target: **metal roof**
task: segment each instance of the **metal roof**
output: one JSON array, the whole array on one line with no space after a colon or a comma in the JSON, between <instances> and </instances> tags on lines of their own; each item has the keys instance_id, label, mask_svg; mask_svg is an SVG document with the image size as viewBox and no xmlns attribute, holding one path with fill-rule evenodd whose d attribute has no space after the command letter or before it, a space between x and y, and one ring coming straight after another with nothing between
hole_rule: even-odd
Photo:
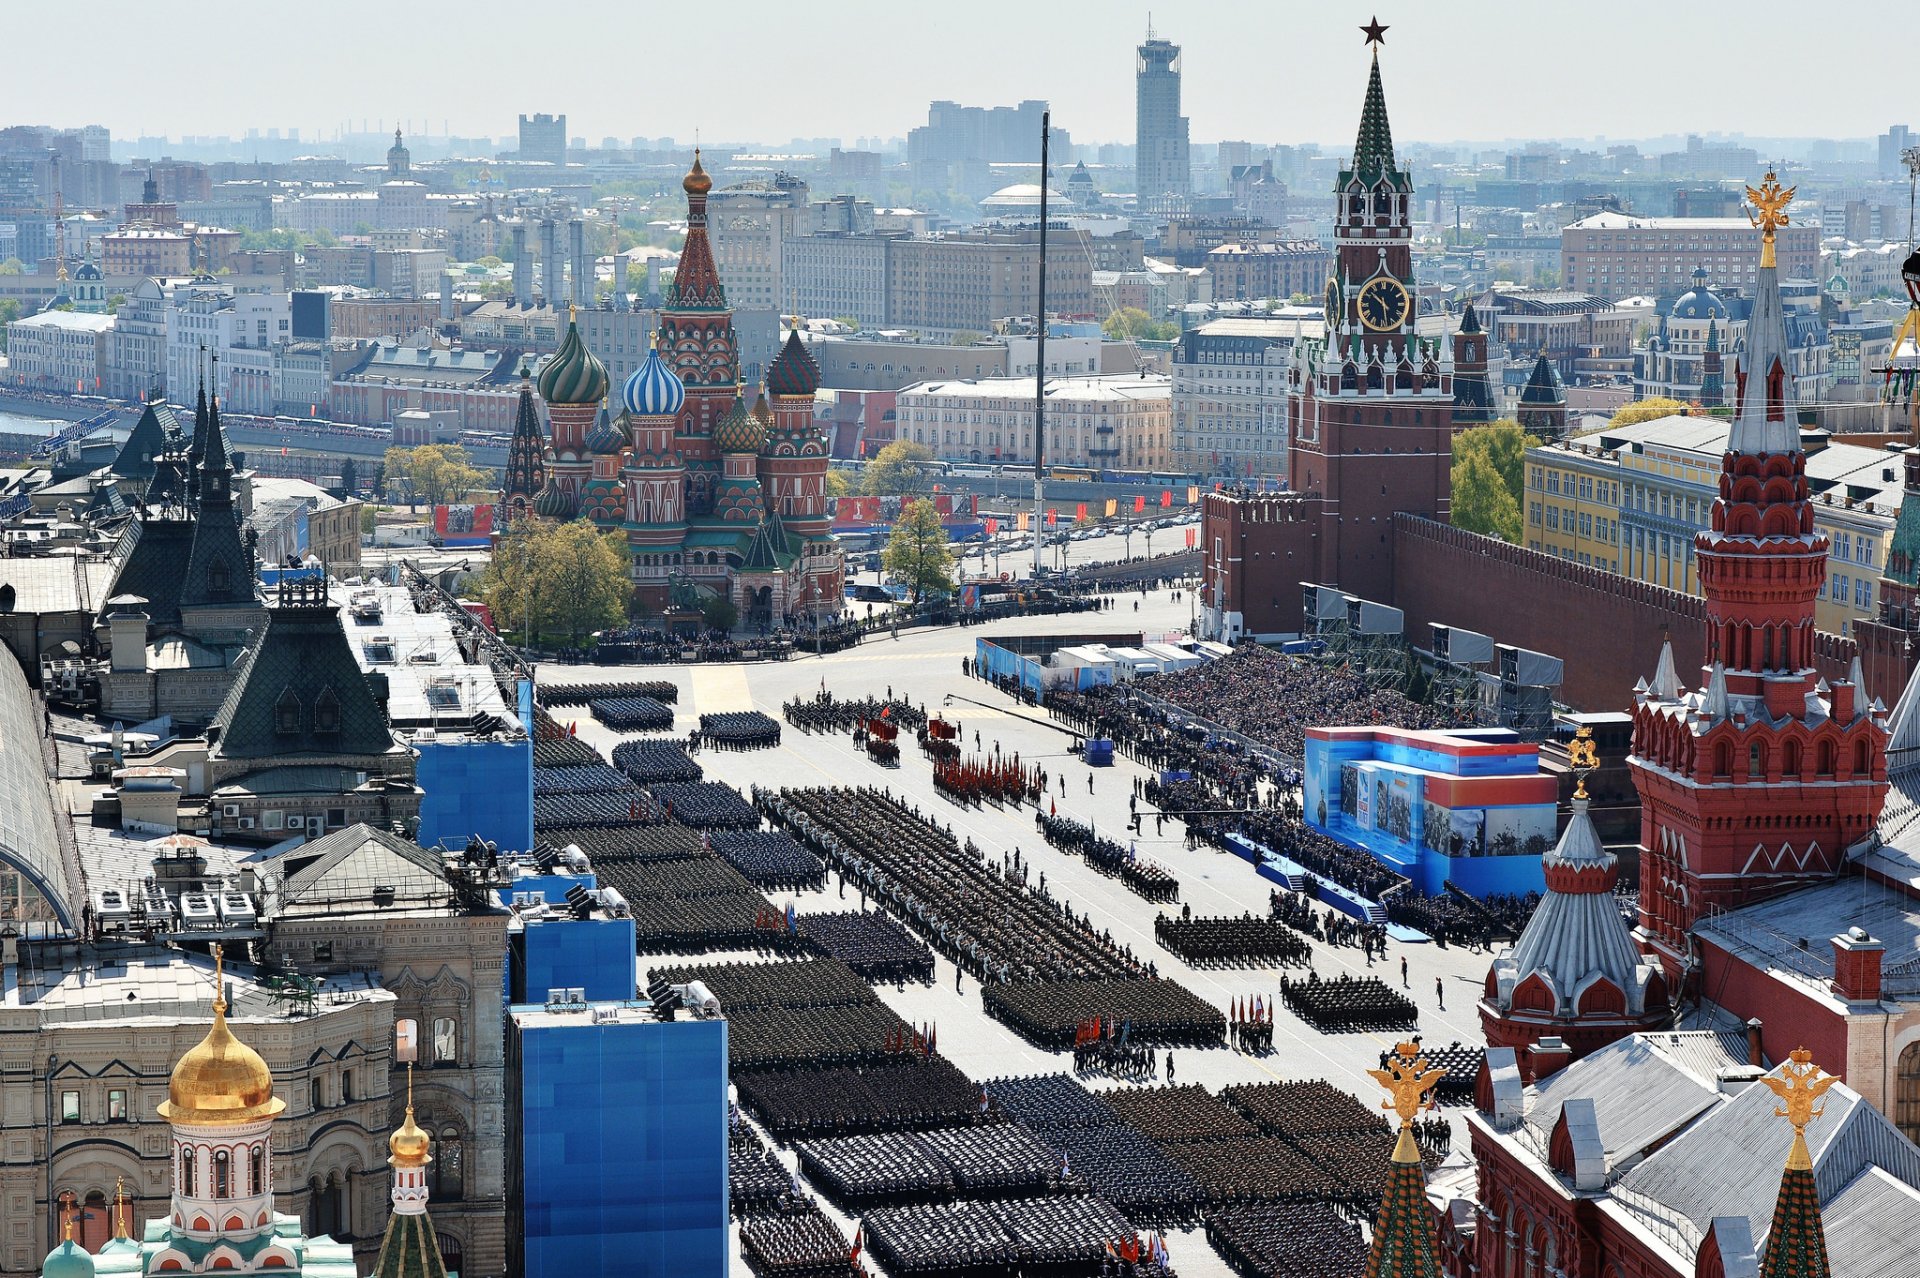
<instances>
[{"instance_id":1,"label":"metal roof","mask_svg":"<svg viewBox=\"0 0 1920 1278\"><path fill-rule=\"evenodd\" d=\"M1720 1095L1711 1077L1701 1078L1655 1049L1645 1036L1630 1037L1561 1070L1529 1090L1525 1124L1537 1133L1543 1151L1566 1099L1591 1098L1609 1167L1622 1165L1663 1140L1715 1105Z\"/></svg>"},{"instance_id":2,"label":"metal roof","mask_svg":"<svg viewBox=\"0 0 1920 1278\"><path fill-rule=\"evenodd\" d=\"M22 667L9 657L0 657L0 863L18 871L46 901L53 915L68 928L74 927L74 916L53 801L42 751L42 721Z\"/></svg>"},{"instance_id":3,"label":"metal roof","mask_svg":"<svg viewBox=\"0 0 1920 1278\"><path fill-rule=\"evenodd\" d=\"M43 557L0 559L0 586L12 586L14 593L12 612L21 614L92 613L107 596L114 569L109 560L68 555Z\"/></svg>"}]
</instances>

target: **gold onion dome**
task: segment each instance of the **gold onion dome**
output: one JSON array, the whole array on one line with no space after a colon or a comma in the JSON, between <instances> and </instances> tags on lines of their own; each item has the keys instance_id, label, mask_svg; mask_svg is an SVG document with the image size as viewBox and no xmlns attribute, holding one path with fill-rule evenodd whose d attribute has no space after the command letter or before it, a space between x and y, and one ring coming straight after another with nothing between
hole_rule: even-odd
<instances>
[{"instance_id":1,"label":"gold onion dome","mask_svg":"<svg viewBox=\"0 0 1920 1278\"><path fill-rule=\"evenodd\" d=\"M712 188L712 181L701 165L699 148L696 149L692 167L683 180L683 191L688 194L704 195Z\"/></svg>"},{"instance_id":2,"label":"gold onion dome","mask_svg":"<svg viewBox=\"0 0 1920 1278\"><path fill-rule=\"evenodd\" d=\"M390 1164L397 1166L423 1166L430 1161L429 1154L431 1141L428 1133L416 1125L413 1108L410 1104L406 1110L403 1124L392 1132L389 1139Z\"/></svg>"},{"instance_id":3,"label":"gold onion dome","mask_svg":"<svg viewBox=\"0 0 1920 1278\"><path fill-rule=\"evenodd\" d=\"M759 452L766 435L767 425L749 410L743 397L737 397L729 411L715 427L713 433L714 444L724 453L746 454Z\"/></svg>"},{"instance_id":4,"label":"gold onion dome","mask_svg":"<svg viewBox=\"0 0 1920 1278\"><path fill-rule=\"evenodd\" d=\"M263 1057L232 1034L227 1024L220 952L216 947L214 1021L203 1040L183 1056L171 1072L167 1099L158 1106L159 1117L172 1124L207 1127L239 1125L276 1117L286 1104L274 1095L272 1074Z\"/></svg>"},{"instance_id":5,"label":"gold onion dome","mask_svg":"<svg viewBox=\"0 0 1920 1278\"><path fill-rule=\"evenodd\" d=\"M604 364L588 350L578 331L577 324L570 314L567 333L559 349L538 375L537 388L542 399L550 405L588 405L600 403L607 393L610 380Z\"/></svg>"}]
</instances>

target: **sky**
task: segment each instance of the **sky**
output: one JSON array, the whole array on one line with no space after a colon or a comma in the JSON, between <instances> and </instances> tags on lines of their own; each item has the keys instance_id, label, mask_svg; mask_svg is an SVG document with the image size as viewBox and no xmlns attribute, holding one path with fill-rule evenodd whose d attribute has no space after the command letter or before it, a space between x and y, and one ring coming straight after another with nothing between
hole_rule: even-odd
<instances>
[{"instance_id":1,"label":"sky","mask_svg":"<svg viewBox=\"0 0 1920 1278\"><path fill-rule=\"evenodd\" d=\"M1194 141L1351 142L1366 78L1366 51L1359 30L1376 6L1321 0L723 0L718 3L459 0L433 5L339 0L316 6L201 0L186 8L143 0L94 0L81 21L63 4L7 5L12 47L50 52L10 59L4 116L19 122L108 125L116 136L243 135L249 127L301 128L303 139L381 121L436 135L508 136L519 112L566 112L571 135L781 142L797 137L905 136L936 98L983 106L1044 98L1077 143L1133 140L1133 50L1148 26L1184 47L1184 105ZM1381 62L1396 141L1494 141L1522 137L1635 139L1698 132L1770 137L1866 137L1920 118L1909 40L1885 2L1766 0L1711 4L1698 0L1400 0L1377 10L1389 28Z\"/></svg>"}]
</instances>

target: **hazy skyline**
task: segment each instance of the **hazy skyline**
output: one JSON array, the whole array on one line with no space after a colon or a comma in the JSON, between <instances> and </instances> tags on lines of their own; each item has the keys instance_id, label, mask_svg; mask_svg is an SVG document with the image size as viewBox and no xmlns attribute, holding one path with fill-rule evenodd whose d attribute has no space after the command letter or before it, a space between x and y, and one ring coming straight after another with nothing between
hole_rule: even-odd
<instances>
[{"instance_id":1,"label":"hazy skyline","mask_svg":"<svg viewBox=\"0 0 1920 1278\"><path fill-rule=\"evenodd\" d=\"M244 134L250 128L299 128L304 138L329 138L344 124L411 121L415 132L497 137L514 133L519 112L566 112L572 136L657 137L781 143L796 137L904 136L935 98L986 106L1043 98L1078 143L1133 140L1133 50L1148 26L1184 47L1184 106L1195 141L1344 142L1357 119L1367 60L1358 26L1376 12L1389 27L1382 65L1397 141L1634 138L1693 132L1782 137L1867 137L1915 118L1907 45L1884 6L1845 3L1818 8L1775 0L1725 7L1628 0L1605 6L1460 0L1443 5L1139 0L976 0L951 7L845 0L827 6L756 0L719 6L583 1L538 8L489 0L433 8L344 0L284 24L278 7L207 0L187 10L112 0L89 8L84 32L59 6L17 7L7 14L16 42L9 116L20 122L109 125L115 137Z\"/></svg>"}]
</instances>

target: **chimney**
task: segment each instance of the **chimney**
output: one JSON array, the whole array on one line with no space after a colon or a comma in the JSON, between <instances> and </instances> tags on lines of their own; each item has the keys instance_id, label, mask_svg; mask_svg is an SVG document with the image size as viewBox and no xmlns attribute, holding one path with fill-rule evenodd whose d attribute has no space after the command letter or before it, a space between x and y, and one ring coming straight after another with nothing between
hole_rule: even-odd
<instances>
[{"instance_id":1,"label":"chimney","mask_svg":"<svg viewBox=\"0 0 1920 1278\"><path fill-rule=\"evenodd\" d=\"M540 224L541 246L541 264L543 276L543 303L551 309L558 310L564 303L564 265L559 246L558 224L553 218L544 218Z\"/></svg>"},{"instance_id":2,"label":"chimney","mask_svg":"<svg viewBox=\"0 0 1920 1278\"><path fill-rule=\"evenodd\" d=\"M1763 1023L1758 1017L1747 1020L1745 1027L1747 1039L1748 1064L1757 1068L1764 1068L1764 1056L1762 1044Z\"/></svg>"},{"instance_id":3,"label":"chimney","mask_svg":"<svg viewBox=\"0 0 1920 1278\"><path fill-rule=\"evenodd\" d=\"M1856 926L1831 940L1834 950L1834 977L1830 987L1835 994L1852 1002L1877 1002L1881 999L1884 945Z\"/></svg>"},{"instance_id":4,"label":"chimney","mask_svg":"<svg viewBox=\"0 0 1920 1278\"><path fill-rule=\"evenodd\" d=\"M529 308L533 305L532 269L533 263L528 250L526 228L524 222L512 226L512 243L514 251L513 272L513 298L516 307Z\"/></svg>"},{"instance_id":5,"label":"chimney","mask_svg":"<svg viewBox=\"0 0 1920 1278\"><path fill-rule=\"evenodd\" d=\"M584 246L584 225L582 219L574 218L568 224L569 254L571 265L571 299L576 306L583 308L591 306L594 300L593 278Z\"/></svg>"},{"instance_id":6,"label":"chimney","mask_svg":"<svg viewBox=\"0 0 1920 1278\"><path fill-rule=\"evenodd\" d=\"M1554 1035L1541 1038L1527 1050L1528 1077L1536 1082L1552 1075L1571 1062L1571 1050L1562 1038Z\"/></svg>"},{"instance_id":7,"label":"chimney","mask_svg":"<svg viewBox=\"0 0 1920 1278\"><path fill-rule=\"evenodd\" d=\"M613 258L613 269L614 309L623 311L628 310L627 287L628 260L625 254L616 252Z\"/></svg>"},{"instance_id":8,"label":"chimney","mask_svg":"<svg viewBox=\"0 0 1920 1278\"><path fill-rule=\"evenodd\" d=\"M1843 679L1832 682L1830 690L1830 715L1834 722L1841 724L1851 723L1856 716L1855 706L1857 690L1852 681Z\"/></svg>"}]
</instances>

